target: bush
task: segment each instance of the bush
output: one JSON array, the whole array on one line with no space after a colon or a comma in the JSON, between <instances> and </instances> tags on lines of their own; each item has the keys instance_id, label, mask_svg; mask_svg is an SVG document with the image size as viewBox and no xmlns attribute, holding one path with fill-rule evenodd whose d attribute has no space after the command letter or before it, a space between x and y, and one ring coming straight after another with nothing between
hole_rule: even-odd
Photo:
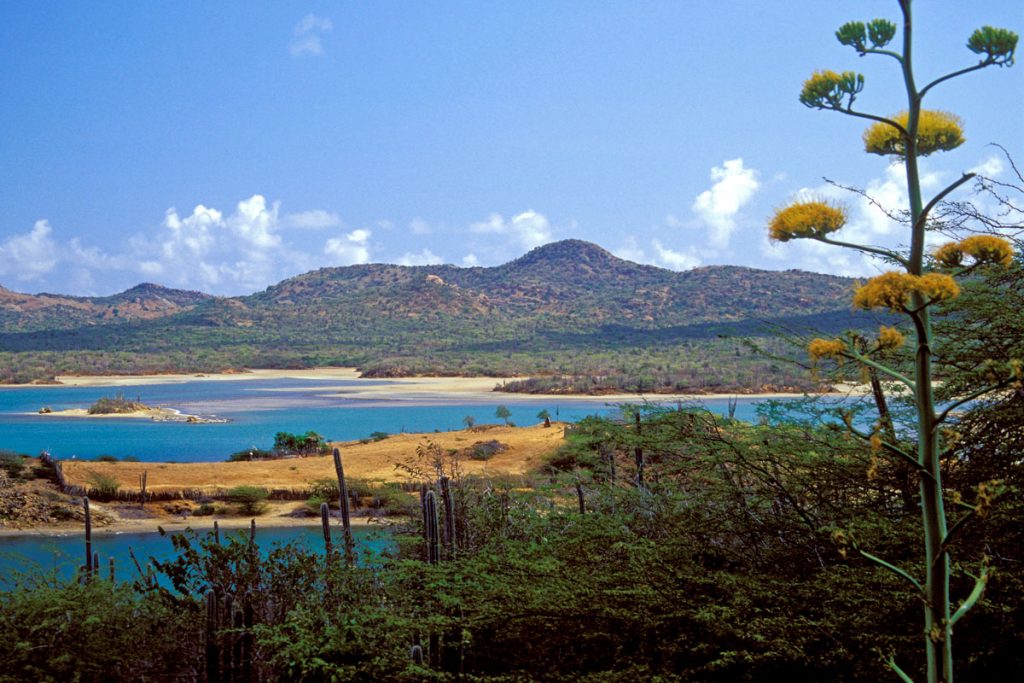
<instances>
[{"instance_id":1,"label":"bush","mask_svg":"<svg viewBox=\"0 0 1024 683\"><path fill-rule=\"evenodd\" d=\"M215 514L216 511L214 506L210 503L202 503L192 510L192 516L209 516Z\"/></svg>"},{"instance_id":2,"label":"bush","mask_svg":"<svg viewBox=\"0 0 1024 683\"><path fill-rule=\"evenodd\" d=\"M310 455L326 454L330 450L325 438L312 430L300 435L284 432L278 432L275 436L273 448L274 452L279 455L291 454Z\"/></svg>"},{"instance_id":3,"label":"bush","mask_svg":"<svg viewBox=\"0 0 1024 683\"><path fill-rule=\"evenodd\" d=\"M239 510L242 514L249 515L258 515L264 513L267 507L265 502L269 494L267 490L261 487L243 485L232 488L228 492L228 499L239 506Z\"/></svg>"},{"instance_id":4,"label":"bush","mask_svg":"<svg viewBox=\"0 0 1024 683\"><path fill-rule=\"evenodd\" d=\"M119 393L114 397L104 397L99 399L91 406L87 409L87 413L91 415L124 414L148 409L149 407L139 401L132 401L125 398L123 394Z\"/></svg>"},{"instance_id":5,"label":"bush","mask_svg":"<svg viewBox=\"0 0 1024 683\"><path fill-rule=\"evenodd\" d=\"M278 453L268 450L256 448L250 448L230 454L227 460L233 462L243 461L262 460L277 459L281 457Z\"/></svg>"},{"instance_id":6,"label":"bush","mask_svg":"<svg viewBox=\"0 0 1024 683\"><path fill-rule=\"evenodd\" d=\"M11 479L17 479L21 477L25 466L24 459L28 456L7 450L0 450L0 470L4 471Z\"/></svg>"},{"instance_id":7,"label":"bush","mask_svg":"<svg viewBox=\"0 0 1024 683\"><path fill-rule=\"evenodd\" d=\"M102 500L108 500L116 497L118 491L121 485L118 479L109 475L99 473L90 471L87 475L86 480L90 488L91 495L96 498Z\"/></svg>"},{"instance_id":8,"label":"bush","mask_svg":"<svg viewBox=\"0 0 1024 683\"><path fill-rule=\"evenodd\" d=\"M118 462L118 458L116 456L108 454L101 454L95 458L95 461L100 462Z\"/></svg>"},{"instance_id":9,"label":"bush","mask_svg":"<svg viewBox=\"0 0 1024 683\"><path fill-rule=\"evenodd\" d=\"M469 448L469 456L475 460L488 460L497 454L508 450L508 446L495 440L491 440L486 442L478 442Z\"/></svg>"}]
</instances>

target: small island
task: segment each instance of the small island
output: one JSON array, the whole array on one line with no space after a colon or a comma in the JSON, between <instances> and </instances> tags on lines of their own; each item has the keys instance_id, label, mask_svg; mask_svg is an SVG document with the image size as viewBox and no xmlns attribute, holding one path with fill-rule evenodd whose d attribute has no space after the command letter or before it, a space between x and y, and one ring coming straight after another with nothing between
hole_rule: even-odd
<instances>
[{"instance_id":1,"label":"small island","mask_svg":"<svg viewBox=\"0 0 1024 683\"><path fill-rule=\"evenodd\" d=\"M139 397L135 401L125 397L121 392L112 397L102 397L86 409L79 409L53 410L49 407L41 407L37 414L62 417L113 418L142 418L157 421L183 422L192 424L209 423L222 423L228 420L221 418L207 418L183 413L173 408L155 407L144 404Z\"/></svg>"}]
</instances>

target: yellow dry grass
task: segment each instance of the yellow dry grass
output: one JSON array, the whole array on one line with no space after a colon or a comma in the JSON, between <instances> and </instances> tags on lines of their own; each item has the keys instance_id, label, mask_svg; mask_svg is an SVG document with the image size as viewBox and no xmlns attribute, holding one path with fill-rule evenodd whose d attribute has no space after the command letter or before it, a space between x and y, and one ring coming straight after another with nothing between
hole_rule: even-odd
<instances>
[{"instance_id":1,"label":"yellow dry grass","mask_svg":"<svg viewBox=\"0 0 1024 683\"><path fill-rule=\"evenodd\" d=\"M549 429L541 425L526 427L489 426L454 432L393 435L381 441L366 443L353 442L333 444L341 448L346 477L377 482L407 482L411 478L395 465L415 460L417 448L431 440L442 449L464 449L480 442L496 440L509 448L485 461L461 457L462 470L467 474L522 475L539 466L563 441L564 424L555 423ZM268 489L305 490L313 480L336 477L331 456L320 456L267 461L183 463L63 461L63 471L69 484L88 487L91 473L114 477L125 491L138 491L140 474L147 472L147 490L151 492L174 492L192 490L214 493L241 485L261 486Z\"/></svg>"}]
</instances>

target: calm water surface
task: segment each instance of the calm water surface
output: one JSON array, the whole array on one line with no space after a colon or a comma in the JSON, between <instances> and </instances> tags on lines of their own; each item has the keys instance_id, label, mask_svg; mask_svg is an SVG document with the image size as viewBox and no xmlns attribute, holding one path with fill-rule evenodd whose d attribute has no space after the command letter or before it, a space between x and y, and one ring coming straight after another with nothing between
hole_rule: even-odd
<instances>
[{"instance_id":1,"label":"calm water surface","mask_svg":"<svg viewBox=\"0 0 1024 683\"><path fill-rule=\"evenodd\" d=\"M84 562L84 533L70 536L37 536L29 535L0 537L0 590L9 590L22 574L37 576L54 573L62 579L70 579ZM115 575L118 580L133 580L139 576L129 554L130 547L144 568L149 558L163 561L172 559L175 555L170 537L151 532L108 535L94 534L92 545L94 552L99 554L102 573L107 577L109 558L113 557L115 562ZM320 527L262 528L257 527L257 544L265 555L273 546L293 541L319 554L324 554L324 542ZM384 551L392 544L384 530L355 526L352 531L361 557L371 557ZM222 531L222 538L229 536L248 538L249 529ZM205 533L212 529L212 524L195 524L195 530ZM340 529L335 529L333 533L338 547L342 543Z\"/></svg>"},{"instance_id":2,"label":"calm water surface","mask_svg":"<svg viewBox=\"0 0 1024 683\"><path fill-rule=\"evenodd\" d=\"M478 423L497 422L494 409L503 403L511 409L511 421L524 425L537 423L536 414L544 408L555 418L573 422L589 415L617 413L617 407L600 402L545 398L533 399L497 394L491 399L456 397L411 401L397 392L395 397L369 401L344 397L345 386L365 387L369 380L250 379L246 380L206 381L115 387L22 387L0 388L0 448L34 455L45 449L58 458L92 458L106 453L120 458L132 456L144 461L221 461L234 452L254 447L270 448L278 431L301 433L312 430L331 440L355 440L376 433L425 432L463 429L463 418L472 415ZM87 407L100 398L120 393L148 404L178 409L184 413L227 418L227 424L193 424L117 418L94 419L42 416L35 413L44 405L56 410ZM756 400L740 398L736 418L754 420ZM727 399L703 401L706 408L721 415L727 412Z\"/></svg>"}]
</instances>

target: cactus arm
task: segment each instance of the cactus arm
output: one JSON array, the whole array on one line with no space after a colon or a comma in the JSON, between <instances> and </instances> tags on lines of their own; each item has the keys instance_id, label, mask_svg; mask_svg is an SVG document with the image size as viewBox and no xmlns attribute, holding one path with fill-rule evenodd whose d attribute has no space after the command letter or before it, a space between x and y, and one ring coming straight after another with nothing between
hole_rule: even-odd
<instances>
[{"instance_id":1,"label":"cactus arm","mask_svg":"<svg viewBox=\"0 0 1024 683\"><path fill-rule=\"evenodd\" d=\"M952 525L941 542L937 556L931 560L934 564L944 553L948 552L948 547L951 545L956 533L957 534L976 513L976 508L971 507L971 509Z\"/></svg>"},{"instance_id":2,"label":"cactus arm","mask_svg":"<svg viewBox=\"0 0 1024 683\"><path fill-rule=\"evenodd\" d=\"M906 267L908 262L902 256L895 252L883 248L866 245L860 245L830 238L824 235L816 235L810 238L823 243L841 247L848 248L881 256L881 257L895 261Z\"/></svg>"},{"instance_id":3,"label":"cactus arm","mask_svg":"<svg viewBox=\"0 0 1024 683\"><path fill-rule=\"evenodd\" d=\"M887 664L894 673L905 683L914 683L913 679L900 668L896 663L893 657L890 656L886 661Z\"/></svg>"},{"instance_id":4,"label":"cactus arm","mask_svg":"<svg viewBox=\"0 0 1024 683\"><path fill-rule=\"evenodd\" d=\"M986 394L1004 387L1008 385L1011 380L1007 379L984 387L973 392L959 399L948 406L936 417L936 427L944 421L952 411L969 402Z\"/></svg>"},{"instance_id":5,"label":"cactus arm","mask_svg":"<svg viewBox=\"0 0 1024 683\"><path fill-rule=\"evenodd\" d=\"M875 563L911 583L920 594L924 597L925 591L921 584L908 573L904 570L876 556L861 549L854 544L855 548L861 556Z\"/></svg>"},{"instance_id":6,"label":"cactus arm","mask_svg":"<svg viewBox=\"0 0 1024 683\"><path fill-rule=\"evenodd\" d=\"M978 174L971 172L962 174L960 178L953 182L940 192L933 197L923 209L914 227L924 228L928 216L933 208L947 196L963 184L972 179Z\"/></svg>"},{"instance_id":7,"label":"cactus arm","mask_svg":"<svg viewBox=\"0 0 1024 683\"><path fill-rule=\"evenodd\" d=\"M975 580L975 584L970 595L951 617L950 624L952 626L968 612L977 602L981 597L987 584L988 574L988 569L986 567L982 569L981 573Z\"/></svg>"},{"instance_id":8,"label":"cactus arm","mask_svg":"<svg viewBox=\"0 0 1024 683\"><path fill-rule=\"evenodd\" d=\"M874 48L865 48L861 54L874 54L891 57L902 64L904 58L899 53L889 50Z\"/></svg>"},{"instance_id":9,"label":"cactus arm","mask_svg":"<svg viewBox=\"0 0 1024 683\"><path fill-rule=\"evenodd\" d=\"M910 389L912 393L916 393L915 383L906 376L859 353L851 349L842 354L875 369L889 377L902 383Z\"/></svg>"},{"instance_id":10,"label":"cactus arm","mask_svg":"<svg viewBox=\"0 0 1024 683\"><path fill-rule=\"evenodd\" d=\"M947 80L975 71L988 67L996 62L989 57L977 64L958 70L937 78L928 84L918 92L918 98L923 98L926 93L933 87Z\"/></svg>"}]
</instances>

